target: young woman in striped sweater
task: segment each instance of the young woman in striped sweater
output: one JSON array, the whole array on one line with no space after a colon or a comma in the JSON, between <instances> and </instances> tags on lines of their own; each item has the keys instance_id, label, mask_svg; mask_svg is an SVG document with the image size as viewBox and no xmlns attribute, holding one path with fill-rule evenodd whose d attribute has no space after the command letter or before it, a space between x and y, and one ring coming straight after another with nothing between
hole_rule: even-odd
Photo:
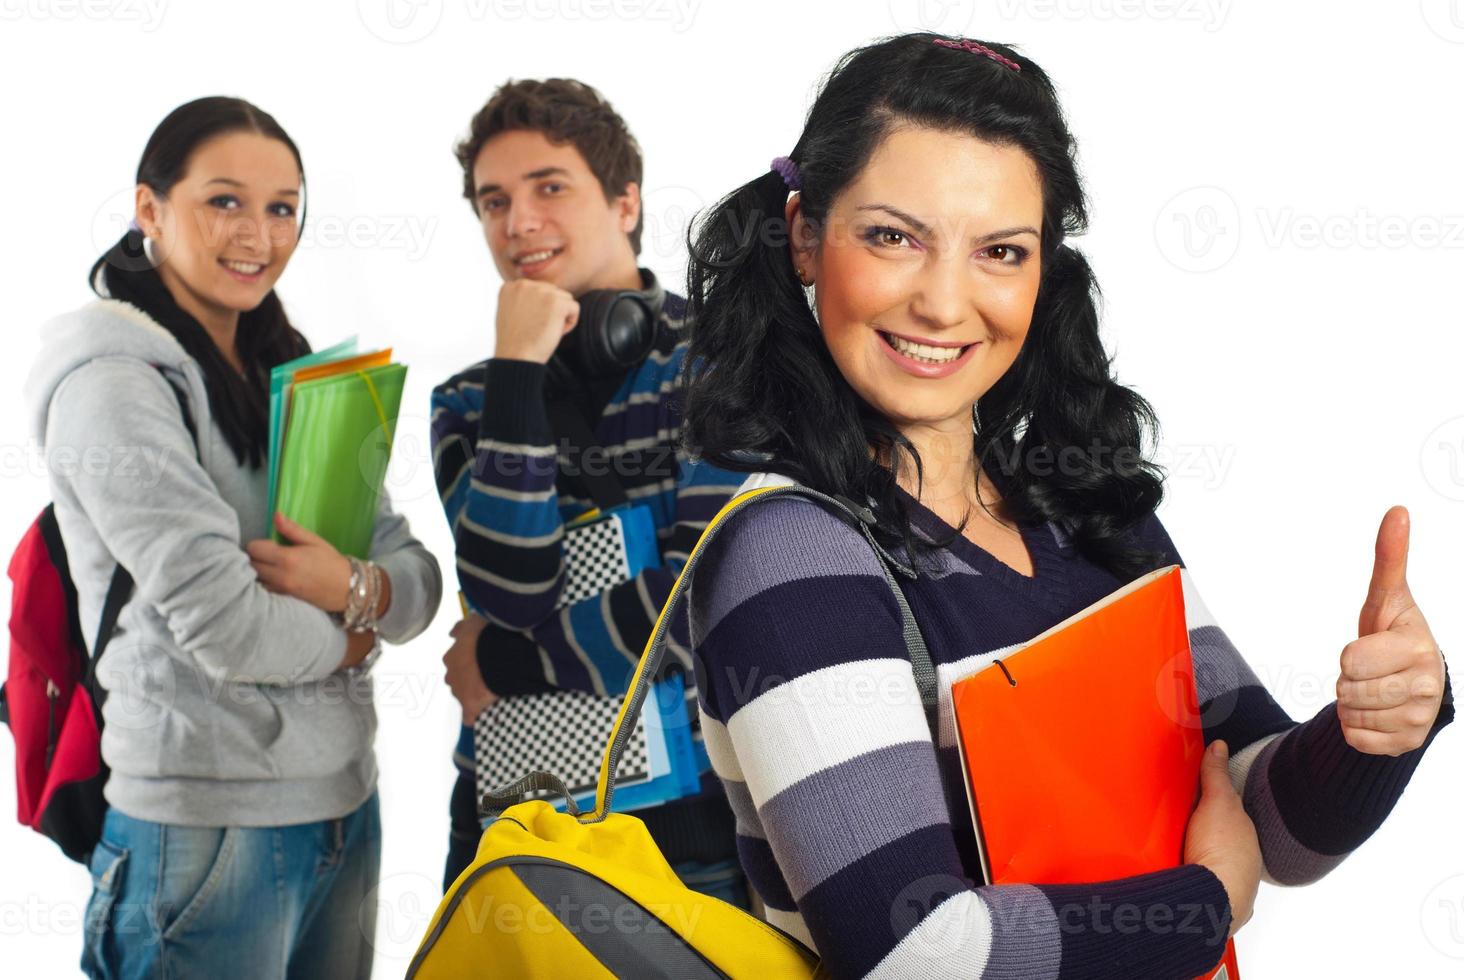
<instances>
[{"instance_id":1,"label":"young woman in striped sweater","mask_svg":"<svg viewBox=\"0 0 1464 980\"><path fill-rule=\"evenodd\" d=\"M1160 471L1140 454L1145 428L1157 424L1149 404L1113 379L1098 330L1092 274L1083 256L1063 241L1087 224L1073 141L1047 75L1011 48L914 33L848 53L826 81L792 154L720 202L699 223L691 273L687 448L720 467L779 474L824 492L868 501L879 523L877 537L921 573L900 581L936 663L942 689L1148 570L1182 560L1154 511L1163 496ZM1430 740L1454 715L1443 659L1405 583L1406 511L1386 515L1358 640L1344 650L1337 700L1300 724L1278 706L1205 608L1187 568L1181 574L1208 752L1180 867L1122 879L1071 885L976 885L973 835L947 713L931 738L904 648L897 603L861 535L806 498L778 498L739 512L703 556L691 595L690 624L706 747L737 812L739 854L772 922L811 945L835 976L1019 978L1192 978L1216 966L1227 938L1248 919L1260 879L1295 885L1319 879L1373 832L1395 804Z\"/></svg>"}]
</instances>

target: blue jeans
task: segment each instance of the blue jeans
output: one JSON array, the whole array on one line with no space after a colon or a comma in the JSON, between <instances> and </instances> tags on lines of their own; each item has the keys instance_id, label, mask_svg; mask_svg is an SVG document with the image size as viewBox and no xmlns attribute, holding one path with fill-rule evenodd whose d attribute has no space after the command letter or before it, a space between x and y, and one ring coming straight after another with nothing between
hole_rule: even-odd
<instances>
[{"instance_id":1,"label":"blue jeans","mask_svg":"<svg viewBox=\"0 0 1464 980\"><path fill-rule=\"evenodd\" d=\"M672 868L682 883L693 890L721 900L749 912L751 905L747 880L738 860L725 860L710 863L687 861L673 864Z\"/></svg>"},{"instance_id":2,"label":"blue jeans","mask_svg":"<svg viewBox=\"0 0 1464 980\"><path fill-rule=\"evenodd\" d=\"M93 891L86 912L82 970L94 978L189 977L227 978L368 977L372 966L376 906L370 895L378 882L381 834L376 792L361 807L341 819L273 827L188 827L136 819L112 807L106 815L101 841L90 856Z\"/></svg>"}]
</instances>

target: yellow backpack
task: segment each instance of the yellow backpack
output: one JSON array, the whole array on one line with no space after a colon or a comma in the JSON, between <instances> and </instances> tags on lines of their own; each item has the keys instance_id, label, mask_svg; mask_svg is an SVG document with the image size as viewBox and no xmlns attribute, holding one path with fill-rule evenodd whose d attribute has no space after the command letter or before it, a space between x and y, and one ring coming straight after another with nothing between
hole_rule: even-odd
<instances>
[{"instance_id":1,"label":"yellow backpack","mask_svg":"<svg viewBox=\"0 0 1464 980\"><path fill-rule=\"evenodd\" d=\"M408 978L531 977L566 978L610 977L739 978L778 980L819 976L817 956L797 940L745 911L682 885L638 817L610 811L619 757L663 658L672 613L683 597L700 554L726 518L759 497L793 492L820 500L860 529L878 554L902 610L907 640L922 693L930 692L926 710L933 711L934 673L910 611L888 568L914 574L877 544L866 525L874 518L866 509L793 483L748 489L731 499L708 524L665 603L641 657L605 749L593 812L581 813L562 781L549 772L535 771L483 799L479 812L493 818L481 837L476 857L446 892L407 971ZM544 799L521 801L526 793L548 790L565 797L567 812L560 812Z\"/></svg>"}]
</instances>

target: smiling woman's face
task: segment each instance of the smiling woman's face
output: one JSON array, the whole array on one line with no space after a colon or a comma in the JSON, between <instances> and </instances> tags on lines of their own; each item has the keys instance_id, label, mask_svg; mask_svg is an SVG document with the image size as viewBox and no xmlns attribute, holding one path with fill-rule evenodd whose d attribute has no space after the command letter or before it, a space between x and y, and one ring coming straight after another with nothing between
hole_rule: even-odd
<instances>
[{"instance_id":1,"label":"smiling woman's face","mask_svg":"<svg viewBox=\"0 0 1464 980\"><path fill-rule=\"evenodd\" d=\"M254 132L244 131L219 135L199 145L190 156L184 173L165 198L155 194L148 185L137 186L137 213L140 226L158 238L159 274L178 301L197 316L199 310L243 312L256 308L273 288L297 246L302 179L298 163L286 143Z\"/></svg>"},{"instance_id":2,"label":"smiling woman's face","mask_svg":"<svg viewBox=\"0 0 1464 980\"><path fill-rule=\"evenodd\" d=\"M833 202L817 247L793 250L794 263L815 282L816 310L825 341L845 380L866 401L899 428L969 426L971 407L1015 361L1029 328L1040 281L1041 188L1035 164L1020 148L991 144L971 136L917 127L895 129L877 148L863 172ZM792 223L799 210L797 194L789 200L788 217Z\"/></svg>"}]
</instances>

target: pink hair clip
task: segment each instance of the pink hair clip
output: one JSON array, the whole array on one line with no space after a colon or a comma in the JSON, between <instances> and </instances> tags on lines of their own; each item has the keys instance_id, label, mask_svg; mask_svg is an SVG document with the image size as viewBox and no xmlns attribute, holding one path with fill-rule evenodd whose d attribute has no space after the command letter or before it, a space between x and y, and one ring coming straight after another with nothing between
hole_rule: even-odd
<instances>
[{"instance_id":1,"label":"pink hair clip","mask_svg":"<svg viewBox=\"0 0 1464 980\"><path fill-rule=\"evenodd\" d=\"M939 38L933 40L934 44L953 49L965 50L975 54L986 56L1015 71L1021 71L1019 64L984 45L969 39L963 39L958 42Z\"/></svg>"}]
</instances>

